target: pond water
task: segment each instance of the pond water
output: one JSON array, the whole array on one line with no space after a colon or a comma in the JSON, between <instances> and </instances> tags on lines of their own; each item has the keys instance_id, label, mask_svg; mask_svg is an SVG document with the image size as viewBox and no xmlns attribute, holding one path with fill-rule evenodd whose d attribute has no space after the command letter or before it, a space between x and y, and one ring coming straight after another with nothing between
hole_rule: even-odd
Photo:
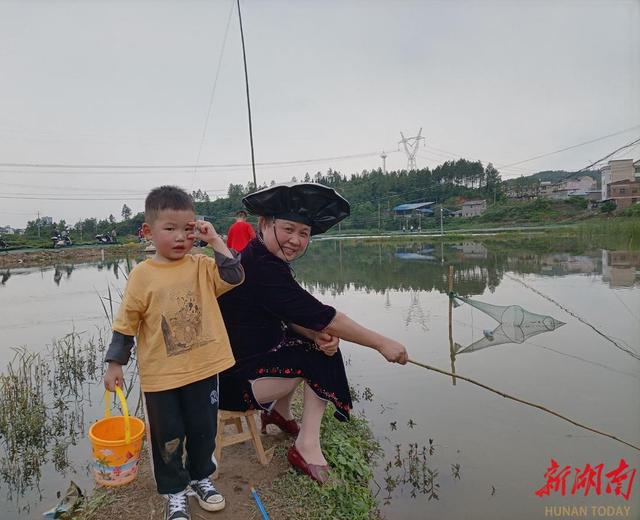
<instances>
[{"instance_id":1,"label":"pond water","mask_svg":"<svg viewBox=\"0 0 640 520\"><path fill-rule=\"evenodd\" d=\"M640 253L608 241L606 245L548 238L488 239L440 242L418 237L402 241L324 240L312 245L305 257L294 264L297 279L322 300L384 334L395 337L407 346L411 359L468 377L501 391L543 406L582 423L638 445L640 441ZM606 507L630 507L627 518L640 518L640 475L635 475L628 499L624 498L633 469L640 469L639 451L533 408L504 398L461 380L412 365L390 365L373 350L342 343L348 374L358 393L357 410L365 413L384 452L375 470L374 490L386 519L532 519L563 516L557 507L588 507L588 517L608 518ZM90 452L84 429L102 414L101 352L108 337L109 296L117 303L130 263L120 262L9 269L0 273L0 363L6 368L19 345L41 355L54 368L42 384L49 403L59 404L59 417L49 417L51 438L39 441L43 450L27 452L35 461L19 464L3 436L0 451L0 500L4 501L2 518L40 518L43 511L56 502L56 492L65 490L71 478L85 488L91 485L88 469ZM556 473L569 466L565 495L550 488L548 497L534 494L548 483L545 474L553 458L560 466ZM584 476L587 465L596 468L603 463L600 492L573 487L576 474ZM451 344L449 332L448 268L453 265L453 292L467 300L452 309ZM620 473L621 484L618 496L605 474L618 468L621 458L631 467ZM65 354L76 348L81 362L71 371ZM502 325L491 316L494 308L482 308L482 303L500 306Z\"/></svg>"}]
</instances>

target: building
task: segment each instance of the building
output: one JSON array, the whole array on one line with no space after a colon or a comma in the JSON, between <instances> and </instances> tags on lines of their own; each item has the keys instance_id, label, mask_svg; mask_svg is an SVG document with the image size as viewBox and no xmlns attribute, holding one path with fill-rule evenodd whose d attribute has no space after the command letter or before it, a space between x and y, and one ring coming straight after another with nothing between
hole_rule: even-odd
<instances>
[{"instance_id":1,"label":"building","mask_svg":"<svg viewBox=\"0 0 640 520\"><path fill-rule=\"evenodd\" d=\"M550 198L550 197L554 190L555 184L550 181L543 181L539 183L538 192L538 196L541 197L546 198Z\"/></svg>"},{"instance_id":2,"label":"building","mask_svg":"<svg viewBox=\"0 0 640 520\"><path fill-rule=\"evenodd\" d=\"M571 176L556 183L545 181L541 182L539 186L538 193L539 197L555 200L565 200L571 197L576 196L589 198L590 200L594 198L594 195L587 196L592 192L597 189L597 181L588 176L573 177Z\"/></svg>"},{"instance_id":3,"label":"building","mask_svg":"<svg viewBox=\"0 0 640 520\"><path fill-rule=\"evenodd\" d=\"M607 165L601 170L602 180L601 184L602 200L609 198L607 188L609 184L626 180L633 181L635 178L636 168L632 159L622 159L620 160L610 160Z\"/></svg>"},{"instance_id":4,"label":"building","mask_svg":"<svg viewBox=\"0 0 640 520\"><path fill-rule=\"evenodd\" d=\"M485 212L487 207L486 200L470 200L464 202L462 206L462 217L473 217L481 215Z\"/></svg>"},{"instance_id":5,"label":"building","mask_svg":"<svg viewBox=\"0 0 640 520\"><path fill-rule=\"evenodd\" d=\"M394 207L393 210L394 214L398 216L407 216L415 214L420 214L428 216L433 215L433 210L432 206L435 205L435 202L423 202L417 203L402 204Z\"/></svg>"},{"instance_id":6,"label":"building","mask_svg":"<svg viewBox=\"0 0 640 520\"><path fill-rule=\"evenodd\" d=\"M597 183L592 177L588 176L582 176L578 177L570 177L557 183L557 186L559 190L577 191L582 192L587 192L597 188Z\"/></svg>"},{"instance_id":7,"label":"building","mask_svg":"<svg viewBox=\"0 0 640 520\"><path fill-rule=\"evenodd\" d=\"M625 209L640 201L640 181L634 179L630 180L622 180L609 183L607 187L607 196L604 200L612 200L615 202L618 209Z\"/></svg>"}]
</instances>

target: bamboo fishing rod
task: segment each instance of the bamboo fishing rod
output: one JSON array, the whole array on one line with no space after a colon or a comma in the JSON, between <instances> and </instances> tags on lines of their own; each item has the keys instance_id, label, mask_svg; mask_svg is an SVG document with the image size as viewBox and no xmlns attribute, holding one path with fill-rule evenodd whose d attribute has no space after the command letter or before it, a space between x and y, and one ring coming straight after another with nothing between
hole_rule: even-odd
<instances>
[{"instance_id":1,"label":"bamboo fishing rod","mask_svg":"<svg viewBox=\"0 0 640 520\"><path fill-rule=\"evenodd\" d=\"M407 362L428 370L434 371L445 375L466 381L504 397L541 410L567 421L572 424L579 427L595 433L612 439L628 446L636 450L640 451L640 447L633 444L608 433L603 432L575 421L559 413L549 409L541 405L524 400L511 395L469 378L456 373L452 373L433 366L421 363L411 359Z\"/></svg>"}]
</instances>

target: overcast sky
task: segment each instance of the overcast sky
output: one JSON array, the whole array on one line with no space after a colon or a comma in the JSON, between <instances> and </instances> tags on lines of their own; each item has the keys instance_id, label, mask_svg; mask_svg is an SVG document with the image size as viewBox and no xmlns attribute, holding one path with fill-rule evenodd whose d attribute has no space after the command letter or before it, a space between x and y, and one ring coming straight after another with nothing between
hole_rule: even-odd
<instances>
[{"instance_id":1,"label":"overcast sky","mask_svg":"<svg viewBox=\"0 0 640 520\"><path fill-rule=\"evenodd\" d=\"M387 151L387 170L405 168L408 156L397 148L400 135L415 136L421 127L425 142L415 156L419 167L436 165L458 156L495 164L505 178L547 169L578 169L640 136L640 0L526 0L413 1L241 0L247 51L256 161L264 164L257 167L258 182L283 181L332 168L348 174L382 166L379 153ZM207 190L212 196L225 194L230 182L246 184L252 178L240 34L235 0L181 1L0 0L0 164L0 178L0 224L22 227L39 213L72 223L83 217L119 216L123 202L139 212L148 189L166 183ZM196 165L204 168L147 169L93 168L100 165ZM520 164L526 159L612 134L616 135L567 151ZM87 165L81 168L28 167L24 165ZM640 146L616 157L640 157Z\"/></svg>"}]
</instances>

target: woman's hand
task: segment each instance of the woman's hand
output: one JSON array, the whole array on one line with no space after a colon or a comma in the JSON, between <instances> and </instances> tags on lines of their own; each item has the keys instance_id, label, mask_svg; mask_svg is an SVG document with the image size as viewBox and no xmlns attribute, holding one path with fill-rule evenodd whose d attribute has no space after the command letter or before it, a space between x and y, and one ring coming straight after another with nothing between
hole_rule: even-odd
<instances>
[{"instance_id":1,"label":"woman's hand","mask_svg":"<svg viewBox=\"0 0 640 520\"><path fill-rule=\"evenodd\" d=\"M401 343L386 337L378 350L384 356L387 361L398 363L403 365L407 363L408 359L408 354L405 347Z\"/></svg>"},{"instance_id":2,"label":"woman's hand","mask_svg":"<svg viewBox=\"0 0 640 520\"><path fill-rule=\"evenodd\" d=\"M321 350L325 355L329 356L333 356L338 350L340 340L337 336L333 336L327 333L319 332L314 336L314 341L319 350Z\"/></svg>"},{"instance_id":3,"label":"woman's hand","mask_svg":"<svg viewBox=\"0 0 640 520\"><path fill-rule=\"evenodd\" d=\"M113 361L112 360L109 364L104 376L103 380L105 388L113 393L115 390L115 386L123 387L124 376L123 375L122 365Z\"/></svg>"}]
</instances>

